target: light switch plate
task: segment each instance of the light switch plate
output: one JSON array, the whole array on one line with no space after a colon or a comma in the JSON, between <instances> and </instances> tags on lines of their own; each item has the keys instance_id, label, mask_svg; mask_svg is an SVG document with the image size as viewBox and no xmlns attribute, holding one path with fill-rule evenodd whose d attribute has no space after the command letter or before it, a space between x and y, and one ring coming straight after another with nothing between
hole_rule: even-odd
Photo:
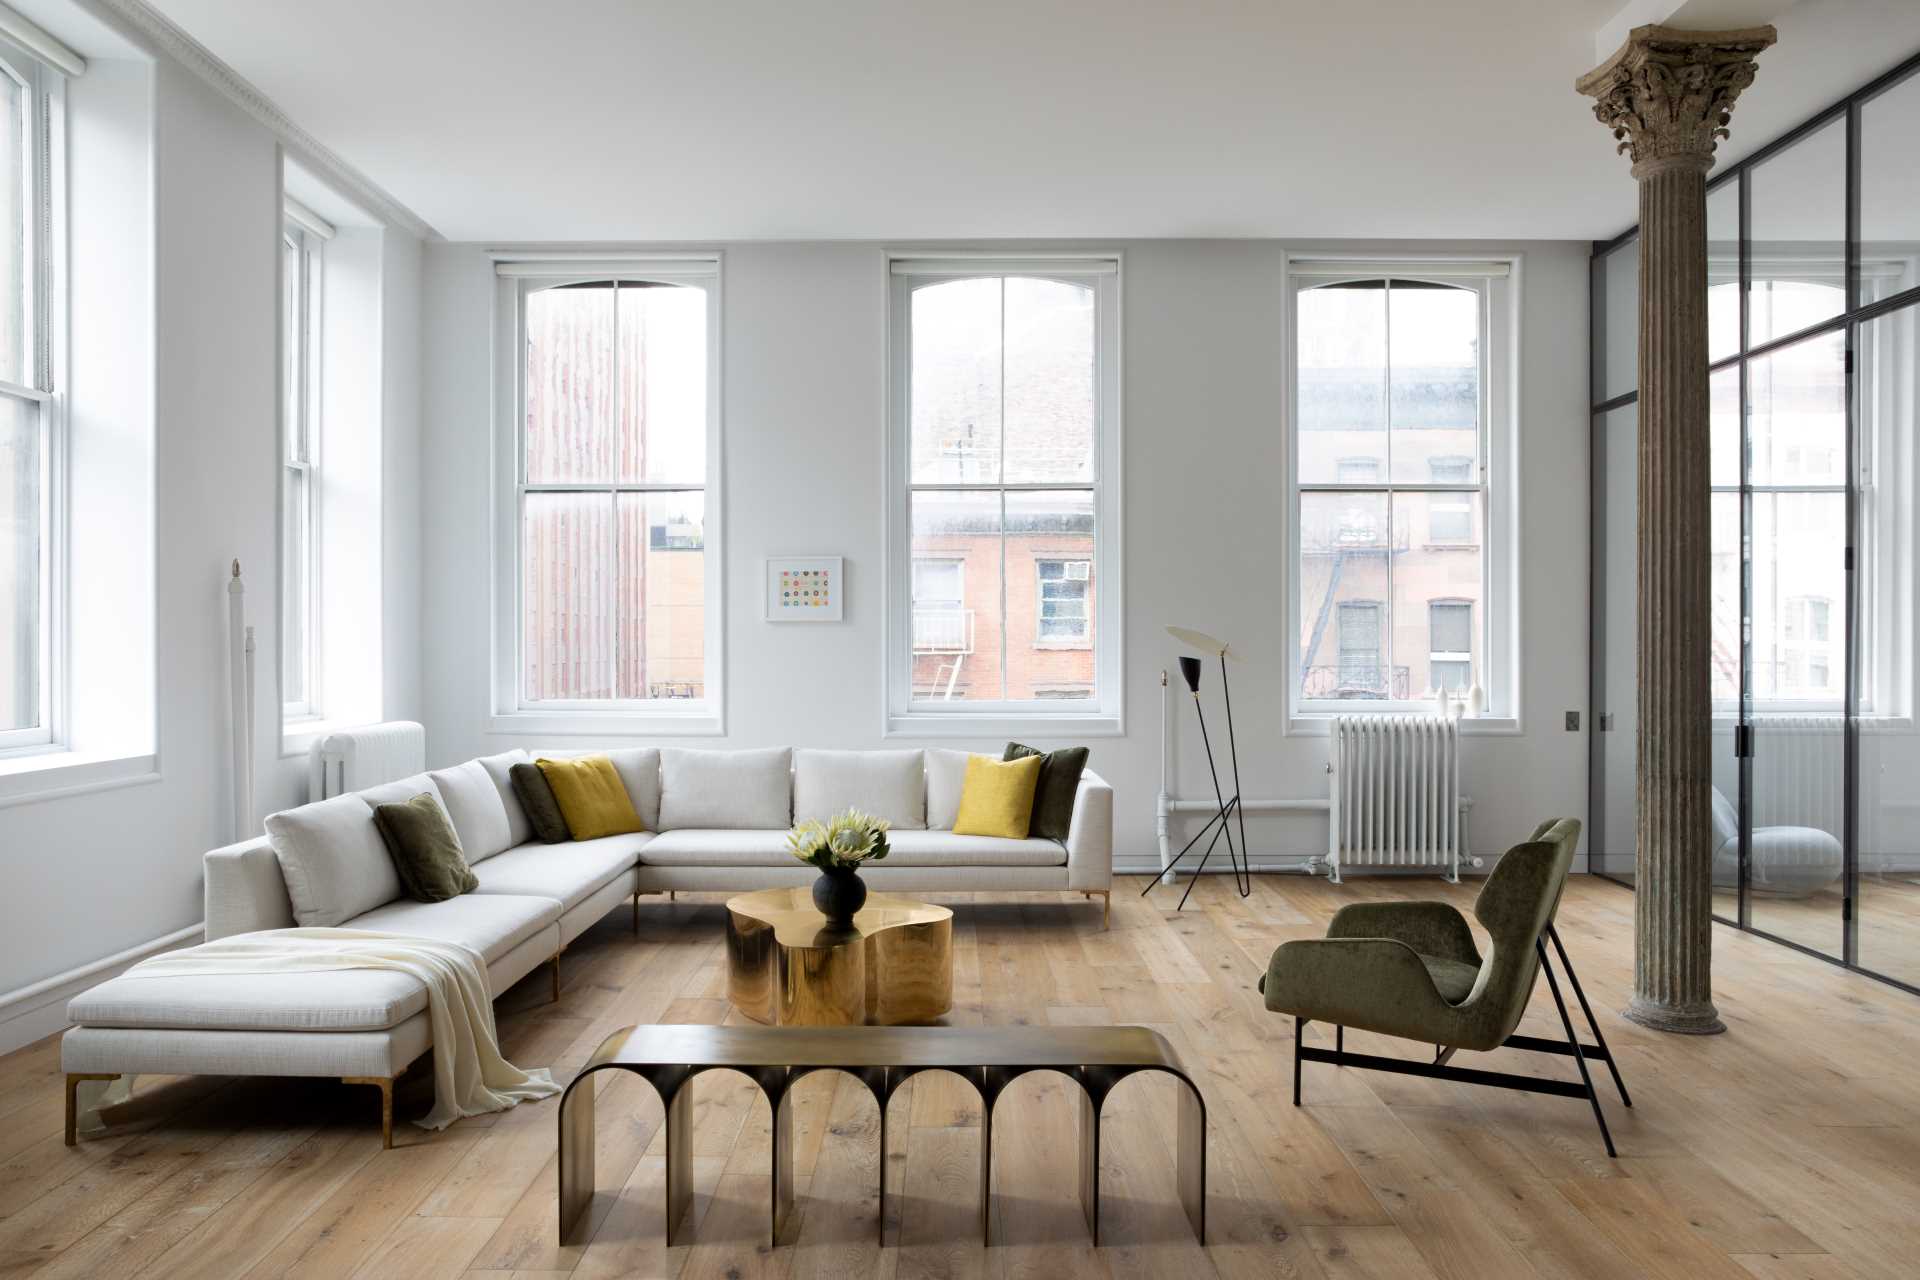
<instances>
[{"instance_id":1,"label":"light switch plate","mask_svg":"<svg viewBox=\"0 0 1920 1280\"><path fill-rule=\"evenodd\" d=\"M1568 732L1578 732L1580 728L1580 713L1576 710L1568 710L1565 715L1565 727Z\"/></svg>"}]
</instances>

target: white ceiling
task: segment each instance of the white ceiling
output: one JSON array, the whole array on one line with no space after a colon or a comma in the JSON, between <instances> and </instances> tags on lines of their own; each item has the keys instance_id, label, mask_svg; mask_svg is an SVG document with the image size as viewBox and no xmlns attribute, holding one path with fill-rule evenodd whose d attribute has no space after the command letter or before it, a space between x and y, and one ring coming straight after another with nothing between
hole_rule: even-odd
<instances>
[{"instance_id":1,"label":"white ceiling","mask_svg":"<svg viewBox=\"0 0 1920 1280\"><path fill-rule=\"evenodd\" d=\"M1246 236L1591 238L1610 235L1634 220L1634 184L1572 80L1593 64L1594 35L1618 0L944 0L563 0L150 0L156 7L261 89L298 123L452 240L525 240ZM1730 158L1766 141L1920 47L1920 4L1912 0L1802 0L1779 19L1781 37L1735 114Z\"/></svg>"}]
</instances>

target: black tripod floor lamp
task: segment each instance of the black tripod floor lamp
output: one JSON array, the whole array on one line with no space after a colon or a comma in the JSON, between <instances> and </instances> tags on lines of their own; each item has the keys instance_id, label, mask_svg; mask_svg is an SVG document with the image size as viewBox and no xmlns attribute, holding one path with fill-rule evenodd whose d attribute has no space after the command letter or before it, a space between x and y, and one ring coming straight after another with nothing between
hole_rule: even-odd
<instances>
[{"instance_id":1,"label":"black tripod floor lamp","mask_svg":"<svg viewBox=\"0 0 1920 1280\"><path fill-rule=\"evenodd\" d=\"M1187 646L1218 656L1228 730L1233 789L1231 798L1223 793L1200 699L1202 659L1184 654L1178 660L1182 676L1192 694L1218 809L1162 871L1162 877L1176 871L1182 859L1212 832L1196 867L1190 872L1188 886L1175 910L1181 910L1218 842L1224 837L1240 897L1251 896L1249 853L1245 832L1227 663L1228 644L1204 633L1170 625L1168 633ZM1156 876L1141 893L1143 897L1161 882ZM1237 849L1229 823L1237 827L1240 838Z\"/></svg>"}]
</instances>

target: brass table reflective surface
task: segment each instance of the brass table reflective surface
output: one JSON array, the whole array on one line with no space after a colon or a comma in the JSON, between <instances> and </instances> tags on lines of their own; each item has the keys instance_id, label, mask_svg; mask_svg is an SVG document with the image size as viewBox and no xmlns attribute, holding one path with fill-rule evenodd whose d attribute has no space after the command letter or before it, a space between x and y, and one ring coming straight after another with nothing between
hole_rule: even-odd
<instances>
[{"instance_id":1,"label":"brass table reflective surface","mask_svg":"<svg viewBox=\"0 0 1920 1280\"><path fill-rule=\"evenodd\" d=\"M729 999L745 1016L769 1025L798 1026L894 1025L931 1022L952 1008L952 912L945 908L893 895L872 893L849 929L830 929L812 902L810 888L775 888L728 899L726 933Z\"/></svg>"}]
</instances>

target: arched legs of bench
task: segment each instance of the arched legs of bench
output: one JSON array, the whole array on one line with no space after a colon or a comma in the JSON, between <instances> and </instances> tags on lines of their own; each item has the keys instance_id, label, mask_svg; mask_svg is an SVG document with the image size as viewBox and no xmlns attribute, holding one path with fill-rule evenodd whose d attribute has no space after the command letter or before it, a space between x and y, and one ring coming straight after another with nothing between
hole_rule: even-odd
<instances>
[{"instance_id":1,"label":"arched legs of bench","mask_svg":"<svg viewBox=\"0 0 1920 1280\"><path fill-rule=\"evenodd\" d=\"M562 1245L575 1244L590 1215L594 1193L595 1091L592 1074L613 1067L647 1078L662 1101L666 1117L666 1244L673 1247L692 1200L692 1081L704 1069L738 1069L756 1081L769 1100L771 1116L770 1243L777 1245L794 1206L792 1086L813 1070L844 1070L867 1086L879 1109L879 1232L884 1245L889 1102L902 1083L925 1070L948 1070L974 1083L982 1099L980 1174L980 1226L983 1242L991 1244L993 1111L1008 1086L1030 1070L1056 1069L1080 1086L1080 1199L1094 1244L1099 1245L1100 1115L1106 1097L1120 1081L1141 1070L1169 1070L1164 1067L1008 1067L724 1068L601 1063L588 1065L565 1090L559 1109L559 1238ZM1177 1071L1167 1071L1181 1081L1176 1143L1177 1177L1182 1204L1199 1241L1205 1245L1205 1105L1192 1082Z\"/></svg>"}]
</instances>

